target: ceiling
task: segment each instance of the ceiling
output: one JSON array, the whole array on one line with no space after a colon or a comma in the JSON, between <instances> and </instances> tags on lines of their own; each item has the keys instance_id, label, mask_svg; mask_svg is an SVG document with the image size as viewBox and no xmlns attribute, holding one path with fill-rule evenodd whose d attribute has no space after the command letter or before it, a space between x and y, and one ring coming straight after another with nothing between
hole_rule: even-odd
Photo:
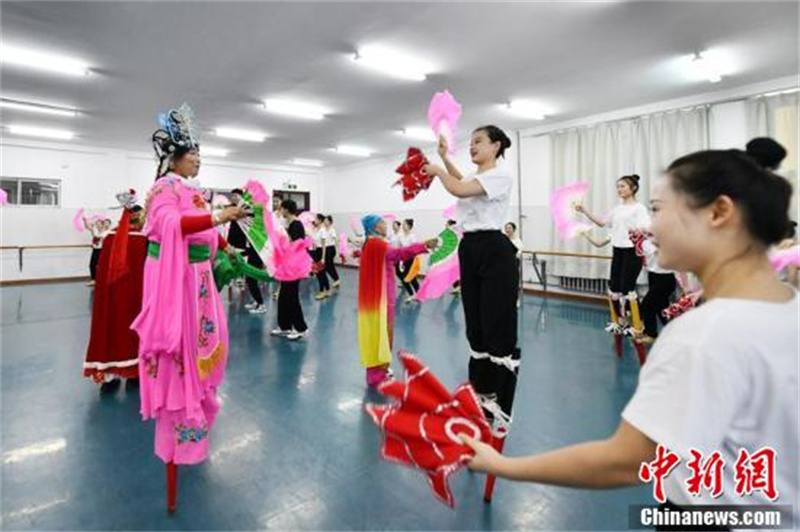
<instances>
[{"instance_id":1,"label":"ceiling","mask_svg":"<svg viewBox=\"0 0 800 532\"><path fill-rule=\"evenodd\" d=\"M2 122L66 128L78 134L74 142L146 151L159 112L187 101L206 131L203 143L232 150L229 159L249 163L281 164L294 157L320 159L333 166L355 161L328 148L347 142L373 148L378 156L398 153L410 144L396 131L406 126L425 126L427 105L434 92L447 88L463 103L462 130L490 122L512 130L546 123L511 118L500 105L514 98L532 98L553 108L551 122L798 74L798 2L539 2L535 3L255 2L3 2L0 7L3 42L82 58L93 67L93 76L70 78L7 66L2 68L3 97L74 106L84 112L76 118L52 118L3 110ZM360 68L350 60L355 49L370 42L395 46L433 63L436 71L423 82L400 81ZM723 51L733 59L733 71L718 84L689 79L675 64L680 57L706 49ZM259 105L266 96L306 99L331 109L331 115L318 123L269 115ZM261 129L272 137L259 145L215 138L211 130L219 125Z\"/></svg>"}]
</instances>

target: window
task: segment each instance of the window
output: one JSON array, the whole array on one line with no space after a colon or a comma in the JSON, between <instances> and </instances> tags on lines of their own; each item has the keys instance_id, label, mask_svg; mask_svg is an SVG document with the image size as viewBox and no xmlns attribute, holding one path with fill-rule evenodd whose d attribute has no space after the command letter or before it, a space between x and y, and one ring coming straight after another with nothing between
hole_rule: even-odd
<instances>
[{"instance_id":1,"label":"window","mask_svg":"<svg viewBox=\"0 0 800 532\"><path fill-rule=\"evenodd\" d=\"M0 179L0 187L8 194L8 204L15 205L50 206L56 207L60 206L61 188L61 181L56 179L36 179L4 177Z\"/></svg>"}]
</instances>

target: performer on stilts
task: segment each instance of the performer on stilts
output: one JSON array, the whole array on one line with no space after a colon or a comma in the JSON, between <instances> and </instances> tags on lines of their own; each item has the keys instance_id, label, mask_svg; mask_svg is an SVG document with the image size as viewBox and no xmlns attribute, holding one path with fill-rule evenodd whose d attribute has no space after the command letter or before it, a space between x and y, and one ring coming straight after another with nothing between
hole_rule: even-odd
<instances>
[{"instance_id":1,"label":"performer on stilts","mask_svg":"<svg viewBox=\"0 0 800 532\"><path fill-rule=\"evenodd\" d=\"M216 394L224 376L228 353L228 334L226 314L212 275L212 259L219 248L234 253L214 227L243 217L246 213L241 207L233 206L212 214L196 179L200 164L198 137L194 129L191 109L186 104L160 117L161 128L153 134L153 145L159 160L156 182L147 195L145 233L148 240L148 256L145 267L142 311L132 325L140 340L139 358L141 409L143 419L156 419L155 454L167 464L168 488L168 510L175 511L176 464L196 464L206 459L209 452L209 435L219 409Z\"/></svg>"},{"instance_id":2,"label":"performer on stilts","mask_svg":"<svg viewBox=\"0 0 800 532\"><path fill-rule=\"evenodd\" d=\"M396 287L394 279L395 266L399 263L412 260L417 256L437 247L438 239L431 239L423 243L416 243L406 247L396 247L386 242L388 229L386 221L378 215L370 214L362 217L365 239L360 260L358 306L358 338L362 364L365 368L367 384L373 387L377 386L389 377L392 352L394 312L396 296Z\"/></svg>"},{"instance_id":3,"label":"performer on stilts","mask_svg":"<svg viewBox=\"0 0 800 532\"><path fill-rule=\"evenodd\" d=\"M513 180L508 170L498 165L498 160L511 145L511 141L499 127L489 125L474 130L471 137L470 152L472 162L477 165L477 171L465 177L449 158L447 139L440 135L438 153L446 168L430 164L424 168L429 174L438 177L447 191L458 198L457 218L464 232L459 248L461 295L466 324L466 332L471 350L469 365L469 379L492 426L496 449L502 449L511 421L513 403L521 352L517 345L518 335L517 301L519 293L519 273L516 247L502 232L508 219ZM487 485L486 500L491 499L491 486Z\"/></svg>"},{"instance_id":4,"label":"performer on stilts","mask_svg":"<svg viewBox=\"0 0 800 532\"><path fill-rule=\"evenodd\" d=\"M622 357L622 335L633 336L643 328L639 314L638 297L636 290L636 283L643 266L643 258L637 255L629 235L629 231L647 228L650 224L650 218L646 208L636 200L640 178L637 174L623 176L617 180L617 192L620 202L604 217L599 217L591 213L581 204L575 205L575 210L583 214L598 227L611 229L611 236L599 242L594 239L587 233L582 233L585 238L596 247L602 247L611 243L613 250L609 284L609 305L611 320L606 330L616 336L617 350L618 356Z\"/></svg>"}]
</instances>

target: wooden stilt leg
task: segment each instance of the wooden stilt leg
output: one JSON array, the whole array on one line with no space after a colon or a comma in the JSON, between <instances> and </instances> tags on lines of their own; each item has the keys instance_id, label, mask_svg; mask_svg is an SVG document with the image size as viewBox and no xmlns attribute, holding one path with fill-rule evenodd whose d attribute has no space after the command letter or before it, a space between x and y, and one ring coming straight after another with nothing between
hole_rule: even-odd
<instances>
[{"instance_id":1,"label":"wooden stilt leg","mask_svg":"<svg viewBox=\"0 0 800 532\"><path fill-rule=\"evenodd\" d=\"M496 477L492 475L488 475L486 481L484 495L484 502L490 503L492 499L494 487L496 481ZM505 441L506 438L493 438L492 443L492 447L500 453L502 453Z\"/></svg>"},{"instance_id":2,"label":"wooden stilt leg","mask_svg":"<svg viewBox=\"0 0 800 532\"><path fill-rule=\"evenodd\" d=\"M177 465L172 462L166 463L167 489L167 512L172 513L176 512L177 502Z\"/></svg>"}]
</instances>

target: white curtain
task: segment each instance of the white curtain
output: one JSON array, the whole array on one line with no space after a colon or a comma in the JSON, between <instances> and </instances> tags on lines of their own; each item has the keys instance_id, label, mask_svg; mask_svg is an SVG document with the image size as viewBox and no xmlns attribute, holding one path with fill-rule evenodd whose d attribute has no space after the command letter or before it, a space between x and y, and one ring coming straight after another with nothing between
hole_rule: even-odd
<instances>
[{"instance_id":1,"label":"white curtain","mask_svg":"<svg viewBox=\"0 0 800 532\"><path fill-rule=\"evenodd\" d=\"M798 143L800 139L798 132L798 92L788 94L782 94L753 98L746 100L746 127L748 139L765 136L772 137L787 149L787 156L777 173L787 178L792 184L794 192L790 208L790 215L793 220L798 221L798 191L800 184L798 177Z\"/></svg>"},{"instance_id":2,"label":"white curtain","mask_svg":"<svg viewBox=\"0 0 800 532\"><path fill-rule=\"evenodd\" d=\"M708 147L708 108L704 106L687 110L675 111L551 133L551 190L585 179L592 185L583 204L595 215L604 215L617 203L616 182L620 176L636 173L642 177L638 200L648 207L651 184L666 168L677 157ZM587 278L607 278L610 264L608 260L558 257L542 257L548 260L548 272L557 275ZM551 249L556 251L610 255L610 248L596 249L582 238L563 243L554 232L551 237ZM604 229L596 229L593 233L597 241L607 236Z\"/></svg>"}]
</instances>

